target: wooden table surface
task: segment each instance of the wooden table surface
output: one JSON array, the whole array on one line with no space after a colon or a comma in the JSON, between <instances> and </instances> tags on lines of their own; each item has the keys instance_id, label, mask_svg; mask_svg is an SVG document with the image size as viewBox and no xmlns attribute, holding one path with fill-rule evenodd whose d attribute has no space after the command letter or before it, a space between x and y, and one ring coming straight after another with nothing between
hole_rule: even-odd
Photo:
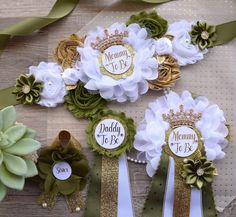
<instances>
[{"instance_id":1,"label":"wooden table surface","mask_svg":"<svg viewBox=\"0 0 236 217\"><path fill-rule=\"evenodd\" d=\"M27 68L31 65L35 65L42 61L52 60L52 54L51 50L55 47L60 40L77 31L92 19L98 13L112 2L111 0L80 0L79 4L73 12L66 18L52 25L41 30L36 34L29 36L19 37L12 39L4 52L0 57L0 89L13 85L16 77L21 73L27 73ZM67 128L76 136L85 147L86 154L91 158L91 154L86 147L84 131L87 121L82 121L78 122L72 115L64 111L63 107L53 109L55 110L42 108L38 106L29 107L21 106L17 106L18 119L38 131L38 140L44 144L49 144L56 135L60 129ZM4 201L0 205L0 217L63 217L82 216L83 213L69 214L64 198L60 197L53 211L49 211L42 208L36 203L37 197L40 192L37 185L31 180L27 180L24 191L19 192L10 190L8 195ZM0 29L28 17L37 16L44 16L48 13L55 0L0 0ZM139 217L150 185L150 179L145 175L145 167L140 165L129 163L133 193L133 200L136 217ZM236 217L236 209L234 205L235 201L218 216L223 217ZM87 193L85 189L84 196Z\"/></svg>"}]
</instances>

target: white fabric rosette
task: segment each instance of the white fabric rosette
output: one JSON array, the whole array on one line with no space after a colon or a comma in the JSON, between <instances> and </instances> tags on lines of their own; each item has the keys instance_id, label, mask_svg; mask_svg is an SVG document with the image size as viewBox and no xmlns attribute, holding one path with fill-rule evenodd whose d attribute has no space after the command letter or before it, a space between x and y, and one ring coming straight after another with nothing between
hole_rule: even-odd
<instances>
[{"instance_id":1,"label":"white fabric rosette","mask_svg":"<svg viewBox=\"0 0 236 217\"><path fill-rule=\"evenodd\" d=\"M201 60L205 57L203 55L207 53L209 51L206 49L202 51L201 51L198 46L191 43L191 37L189 33L192 29L192 22L189 22L185 20L180 20L182 21L175 22L169 25L169 27L166 34L174 36L173 40L172 41L172 55L178 62L180 66L184 66L189 64L193 64L200 60Z\"/></svg>"},{"instance_id":2,"label":"white fabric rosette","mask_svg":"<svg viewBox=\"0 0 236 217\"><path fill-rule=\"evenodd\" d=\"M172 91L168 95L160 97L155 101L149 104L149 106L145 113L145 120L139 126L135 137L134 146L138 151L145 153L147 164L146 169L147 173L151 178L154 174L158 167L162 150L162 147L165 143L165 137L166 133L169 128L169 123L163 120L162 115L163 114L169 113L170 109L174 109L174 112L179 111L179 106L182 105L184 106L185 110L193 109L194 112L199 112L202 114L202 118L195 123L196 128L200 131L208 160L213 160L220 159L224 158L225 154L223 150L226 146L228 144L228 140L226 138L228 134L228 129L226 125L226 122L223 111L215 104L211 105L206 97L201 96L194 99L189 91L185 91L180 95Z\"/></svg>"},{"instance_id":3,"label":"white fabric rosette","mask_svg":"<svg viewBox=\"0 0 236 217\"><path fill-rule=\"evenodd\" d=\"M41 95L41 100L37 103L43 106L50 107L54 107L58 104L64 102L64 97L67 93L65 85L63 80L61 74L63 70L62 69L58 64L50 62L50 63L41 62L38 66L30 66L29 69L29 74L33 74L34 75L36 80L38 81L42 81L43 83L43 89L40 95Z\"/></svg>"},{"instance_id":4,"label":"white fabric rosette","mask_svg":"<svg viewBox=\"0 0 236 217\"><path fill-rule=\"evenodd\" d=\"M114 100L120 102L130 101L133 102L137 100L141 94L145 94L148 90L148 84L147 80L153 80L157 78L158 74L157 70L158 64L154 56L155 51L154 40L148 39L148 35L146 29L141 27L137 24L132 24L127 27L124 23L115 23L107 28L108 34L114 34L115 30L118 30L119 32L123 32L127 31L128 33L127 37L123 37L123 43L131 46L134 51L133 64L134 68L133 69L132 74L124 78L119 79L115 79L110 76L103 74L100 69L100 64L98 58L101 53L100 51L91 47L91 44L95 42L98 37L102 39L106 36L103 28L97 27L96 31L88 33L88 35L85 40L83 48L77 48L81 58L79 76L80 80L85 83L85 88L94 91L98 91L102 97L108 100Z\"/></svg>"}]
</instances>

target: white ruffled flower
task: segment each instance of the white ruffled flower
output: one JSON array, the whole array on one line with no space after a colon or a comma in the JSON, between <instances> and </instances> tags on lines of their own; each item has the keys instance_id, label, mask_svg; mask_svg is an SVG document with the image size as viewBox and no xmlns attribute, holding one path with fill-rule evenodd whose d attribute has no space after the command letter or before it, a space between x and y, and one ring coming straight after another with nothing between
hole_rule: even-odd
<instances>
[{"instance_id":1,"label":"white ruffled flower","mask_svg":"<svg viewBox=\"0 0 236 217\"><path fill-rule=\"evenodd\" d=\"M174 37L172 41L172 45L173 49L172 55L178 62L180 66L184 66L189 64L193 64L200 60L201 60L205 57L203 55L207 53L207 48L203 51L200 50L198 46L191 43L191 37L189 33L191 31L192 27L192 23L189 22L185 20L184 20L170 24L167 33L169 35L173 35Z\"/></svg>"},{"instance_id":2,"label":"white ruffled flower","mask_svg":"<svg viewBox=\"0 0 236 217\"><path fill-rule=\"evenodd\" d=\"M33 74L35 77L37 81L42 81L43 83L43 90L41 93L41 100L37 103L43 106L50 107L54 107L58 104L64 102L64 97L67 93L61 74L62 72L62 67L55 63L48 63L42 62L37 66L31 66L29 69L29 74Z\"/></svg>"},{"instance_id":3,"label":"white ruffled flower","mask_svg":"<svg viewBox=\"0 0 236 217\"><path fill-rule=\"evenodd\" d=\"M216 105L210 105L208 99L205 97L198 97L194 99L189 91L184 91L180 96L174 92L170 92L168 95L160 97L155 101L149 104L149 106L145 114L145 119L143 123L137 128L137 132L135 137L134 146L138 151L145 153L146 159L148 163L146 167L147 174L151 177L154 175L159 165L162 147L165 143L165 137L166 133L169 128L169 123L163 120L162 115L163 114L169 113L170 109L174 109L174 112L179 111L179 106L183 105L185 110L193 109L194 112L199 112L202 114L202 118L195 123L196 128L200 131L203 140L204 146L208 160L222 159L226 154L221 150L224 149L228 143L226 138L228 134L228 128L226 127L226 123L223 111Z\"/></svg>"},{"instance_id":4,"label":"white ruffled flower","mask_svg":"<svg viewBox=\"0 0 236 217\"><path fill-rule=\"evenodd\" d=\"M155 41L155 45L156 53L159 55L167 55L172 53L172 45L171 40L165 37L164 37L162 38L161 38Z\"/></svg>"},{"instance_id":5,"label":"white ruffled flower","mask_svg":"<svg viewBox=\"0 0 236 217\"><path fill-rule=\"evenodd\" d=\"M84 44L84 48L78 48L78 52L80 53L81 61L81 66L80 70L79 75L80 80L86 83L85 87L90 90L95 91L99 91L100 95L104 98L110 100L115 100L119 102L131 101L132 102L136 101L140 96L148 91L148 84L147 80L153 80L157 78L158 74L157 70L158 66L156 59L153 57L155 52L154 40L147 38L147 32L145 28L141 28L138 24L132 24L127 27L124 23L115 23L107 29L109 34L114 34L115 30L118 30L120 32L128 31L128 36L123 38L123 42L131 46L134 50L133 65L134 67L131 75L126 76L119 79L115 79L111 76L103 74L100 69L100 64L98 58L101 53L100 51L91 47L91 43L95 42L97 37L101 38L101 39L105 37L104 29L98 26L96 32L90 32L86 38Z\"/></svg>"}]
</instances>

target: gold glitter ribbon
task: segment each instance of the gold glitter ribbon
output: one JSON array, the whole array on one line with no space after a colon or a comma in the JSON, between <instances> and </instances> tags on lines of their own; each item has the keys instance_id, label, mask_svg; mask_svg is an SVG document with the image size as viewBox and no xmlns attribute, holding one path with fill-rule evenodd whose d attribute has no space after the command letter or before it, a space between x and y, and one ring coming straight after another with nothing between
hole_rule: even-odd
<instances>
[{"instance_id":1,"label":"gold glitter ribbon","mask_svg":"<svg viewBox=\"0 0 236 217\"><path fill-rule=\"evenodd\" d=\"M119 162L118 158L111 158L104 156L102 158L102 167L101 188L101 202L100 217L113 217L117 216L118 195L118 180L119 166Z\"/></svg>"}]
</instances>

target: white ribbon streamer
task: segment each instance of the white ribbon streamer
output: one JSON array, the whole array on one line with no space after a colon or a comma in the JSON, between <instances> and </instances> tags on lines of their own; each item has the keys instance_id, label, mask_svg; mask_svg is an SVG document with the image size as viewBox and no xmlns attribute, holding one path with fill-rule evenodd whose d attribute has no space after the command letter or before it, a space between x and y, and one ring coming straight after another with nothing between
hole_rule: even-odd
<instances>
[{"instance_id":1,"label":"white ribbon streamer","mask_svg":"<svg viewBox=\"0 0 236 217\"><path fill-rule=\"evenodd\" d=\"M129 172L127 162L126 154L123 154L119 159L119 167L118 186L118 212L117 217L134 217L134 215L132 203L132 198L130 182L129 176Z\"/></svg>"}]
</instances>

